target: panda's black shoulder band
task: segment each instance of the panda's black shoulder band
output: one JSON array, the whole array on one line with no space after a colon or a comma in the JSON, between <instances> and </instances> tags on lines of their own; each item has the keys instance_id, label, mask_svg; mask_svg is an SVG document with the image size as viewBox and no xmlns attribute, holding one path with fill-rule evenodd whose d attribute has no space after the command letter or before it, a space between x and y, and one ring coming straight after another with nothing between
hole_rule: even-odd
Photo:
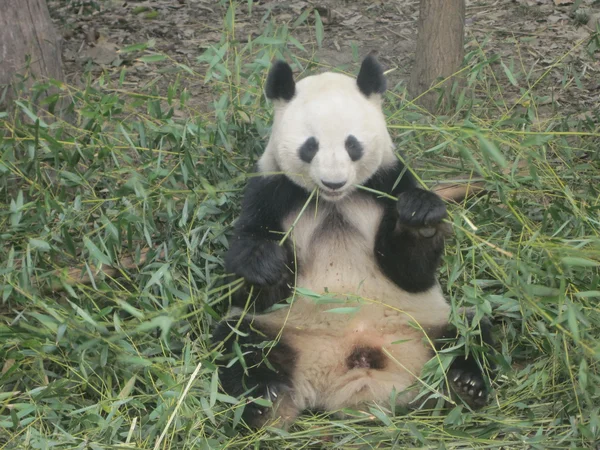
<instances>
[{"instance_id":1,"label":"panda's black shoulder band","mask_svg":"<svg viewBox=\"0 0 600 450\"><path fill-rule=\"evenodd\" d=\"M373 55L369 55L363 60L357 79L357 83L360 90L364 95L368 97L372 94L383 94L387 88L387 83L383 69L377 60Z\"/></svg>"},{"instance_id":2,"label":"panda's black shoulder band","mask_svg":"<svg viewBox=\"0 0 600 450\"><path fill-rule=\"evenodd\" d=\"M289 101L295 96L295 84L291 67L286 62L281 60L276 60L269 72L266 83L265 92L268 99L273 100L280 100Z\"/></svg>"},{"instance_id":3,"label":"panda's black shoulder band","mask_svg":"<svg viewBox=\"0 0 600 450\"><path fill-rule=\"evenodd\" d=\"M236 233L253 233L274 239L283 237L271 234L283 231L282 221L286 215L308 198L306 191L292 182L286 175L261 175L250 178L244 193L241 214L236 224Z\"/></svg>"},{"instance_id":4,"label":"panda's black shoulder band","mask_svg":"<svg viewBox=\"0 0 600 450\"><path fill-rule=\"evenodd\" d=\"M374 191L386 193L397 197L400 193L416 187L418 186L416 180L412 174L404 165L401 161L398 161L392 165L385 168L380 168L365 184L366 187ZM376 196L378 199L386 199L388 197Z\"/></svg>"}]
</instances>

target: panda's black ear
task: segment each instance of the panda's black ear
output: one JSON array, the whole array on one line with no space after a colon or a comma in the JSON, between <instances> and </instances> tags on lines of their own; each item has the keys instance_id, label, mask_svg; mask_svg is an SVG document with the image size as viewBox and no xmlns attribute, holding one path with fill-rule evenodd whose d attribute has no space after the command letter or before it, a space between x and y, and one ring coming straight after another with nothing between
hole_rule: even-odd
<instances>
[{"instance_id":1,"label":"panda's black ear","mask_svg":"<svg viewBox=\"0 0 600 450\"><path fill-rule=\"evenodd\" d=\"M288 101L292 99L295 93L295 84L291 67L286 62L277 59L270 70L267 78L265 92L268 99L273 100L283 100Z\"/></svg>"},{"instance_id":2,"label":"panda's black ear","mask_svg":"<svg viewBox=\"0 0 600 450\"><path fill-rule=\"evenodd\" d=\"M369 55L363 60L357 79L357 83L360 90L364 95L368 97L373 93L382 94L386 91L387 86L387 82L384 74L383 69L377 60L373 55Z\"/></svg>"}]
</instances>

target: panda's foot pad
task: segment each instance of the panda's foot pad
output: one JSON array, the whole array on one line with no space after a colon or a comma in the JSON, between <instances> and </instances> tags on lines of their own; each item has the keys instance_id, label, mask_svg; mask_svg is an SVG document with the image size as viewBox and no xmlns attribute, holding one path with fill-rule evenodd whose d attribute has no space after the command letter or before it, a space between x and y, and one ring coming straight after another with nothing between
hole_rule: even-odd
<instances>
[{"instance_id":1,"label":"panda's foot pad","mask_svg":"<svg viewBox=\"0 0 600 450\"><path fill-rule=\"evenodd\" d=\"M454 389L456 393L472 407L477 408L481 407L487 404L488 396L488 391L483 376L480 372L476 371L465 370L461 368L455 368L450 371L448 375Z\"/></svg>"}]
</instances>

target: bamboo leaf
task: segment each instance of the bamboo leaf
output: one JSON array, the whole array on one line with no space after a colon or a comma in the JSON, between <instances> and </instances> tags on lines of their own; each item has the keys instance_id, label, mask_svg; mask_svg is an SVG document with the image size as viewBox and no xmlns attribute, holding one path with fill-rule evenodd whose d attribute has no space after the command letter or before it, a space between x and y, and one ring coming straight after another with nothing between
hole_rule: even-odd
<instances>
[{"instance_id":1,"label":"bamboo leaf","mask_svg":"<svg viewBox=\"0 0 600 450\"><path fill-rule=\"evenodd\" d=\"M319 13L317 9L314 10L315 16L315 31L317 43L320 48L321 48L324 35L324 29L320 14Z\"/></svg>"},{"instance_id":2,"label":"bamboo leaf","mask_svg":"<svg viewBox=\"0 0 600 450\"><path fill-rule=\"evenodd\" d=\"M338 308L335 308L327 310L326 312L330 313L341 314L351 314L356 312L360 310L360 307L342 307Z\"/></svg>"},{"instance_id":3,"label":"bamboo leaf","mask_svg":"<svg viewBox=\"0 0 600 450\"><path fill-rule=\"evenodd\" d=\"M504 156L496 146L495 144L490 141L482 135L479 135L479 139L481 146L482 150L502 168L508 167L508 162Z\"/></svg>"},{"instance_id":4,"label":"bamboo leaf","mask_svg":"<svg viewBox=\"0 0 600 450\"><path fill-rule=\"evenodd\" d=\"M561 260L562 263L567 266L582 267L600 267L600 262L580 257L563 257Z\"/></svg>"},{"instance_id":5,"label":"bamboo leaf","mask_svg":"<svg viewBox=\"0 0 600 450\"><path fill-rule=\"evenodd\" d=\"M112 265L111 259L106 255L86 236L83 239L85 247L89 250L90 256L94 258L100 262L100 263L108 265Z\"/></svg>"},{"instance_id":6,"label":"bamboo leaf","mask_svg":"<svg viewBox=\"0 0 600 450\"><path fill-rule=\"evenodd\" d=\"M510 82L513 86L518 86L518 84L514 76L510 70L501 59L501 65L503 68L506 75Z\"/></svg>"}]
</instances>

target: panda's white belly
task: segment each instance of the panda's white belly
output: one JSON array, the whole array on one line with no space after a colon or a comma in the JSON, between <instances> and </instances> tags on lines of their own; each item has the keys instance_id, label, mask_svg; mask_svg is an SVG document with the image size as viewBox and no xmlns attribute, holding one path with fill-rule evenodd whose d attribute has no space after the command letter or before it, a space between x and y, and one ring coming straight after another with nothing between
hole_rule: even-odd
<instances>
[{"instance_id":1,"label":"panda's white belly","mask_svg":"<svg viewBox=\"0 0 600 450\"><path fill-rule=\"evenodd\" d=\"M298 219L299 210L292 212L284 222L284 230L293 227L290 237L299 269L295 285L320 293L326 291L342 294L357 294L366 296L376 294L373 290L380 276L374 259L373 250L376 234L383 212L381 207L366 197L356 195L336 203L320 202L316 208L307 208Z\"/></svg>"},{"instance_id":2,"label":"panda's white belly","mask_svg":"<svg viewBox=\"0 0 600 450\"><path fill-rule=\"evenodd\" d=\"M297 349L298 357L295 384L297 396L295 400L300 408L317 407L332 409L355 406L370 401L387 401L392 390L400 392L415 382L423 366L431 358L430 345L425 338L426 333L435 333L447 323L449 308L438 286L425 293L411 294L399 288L380 271L374 253L375 238L383 213L383 208L367 196L356 195L335 204L321 203L316 210L308 208L298 220L296 211L284 220L287 229L295 223L291 236L298 266L296 286L324 296L317 299L297 291L290 308L281 309L260 318L265 322L282 328L283 337ZM400 401L409 401L413 394L406 394ZM366 357L363 365L361 354L364 350Z\"/></svg>"},{"instance_id":3,"label":"panda's white belly","mask_svg":"<svg viewBox=\"0 0 600 450\"><path fill-rule=\"evenodd\" d=\"M383 309L401 310L411 314L421 315L426 324L436 324L447 320L448 311L446 302L437 286L429 292L420 294L411 294L401 289L381 272L374 254L375 240L383 214L383 207L367 195L356 194L336 203L321 202L316 209L308 207L298 219L299 210L293 212L284 220L284 229L288 230L293 226L290 237L299 269L296 280L296 286L316 293L351 301L359 300L372 305L378 305ZM323 303L327 309L342 305ZM314 304L314 299L306 299L309 303Z\"/></svg>"}]
</instances>

